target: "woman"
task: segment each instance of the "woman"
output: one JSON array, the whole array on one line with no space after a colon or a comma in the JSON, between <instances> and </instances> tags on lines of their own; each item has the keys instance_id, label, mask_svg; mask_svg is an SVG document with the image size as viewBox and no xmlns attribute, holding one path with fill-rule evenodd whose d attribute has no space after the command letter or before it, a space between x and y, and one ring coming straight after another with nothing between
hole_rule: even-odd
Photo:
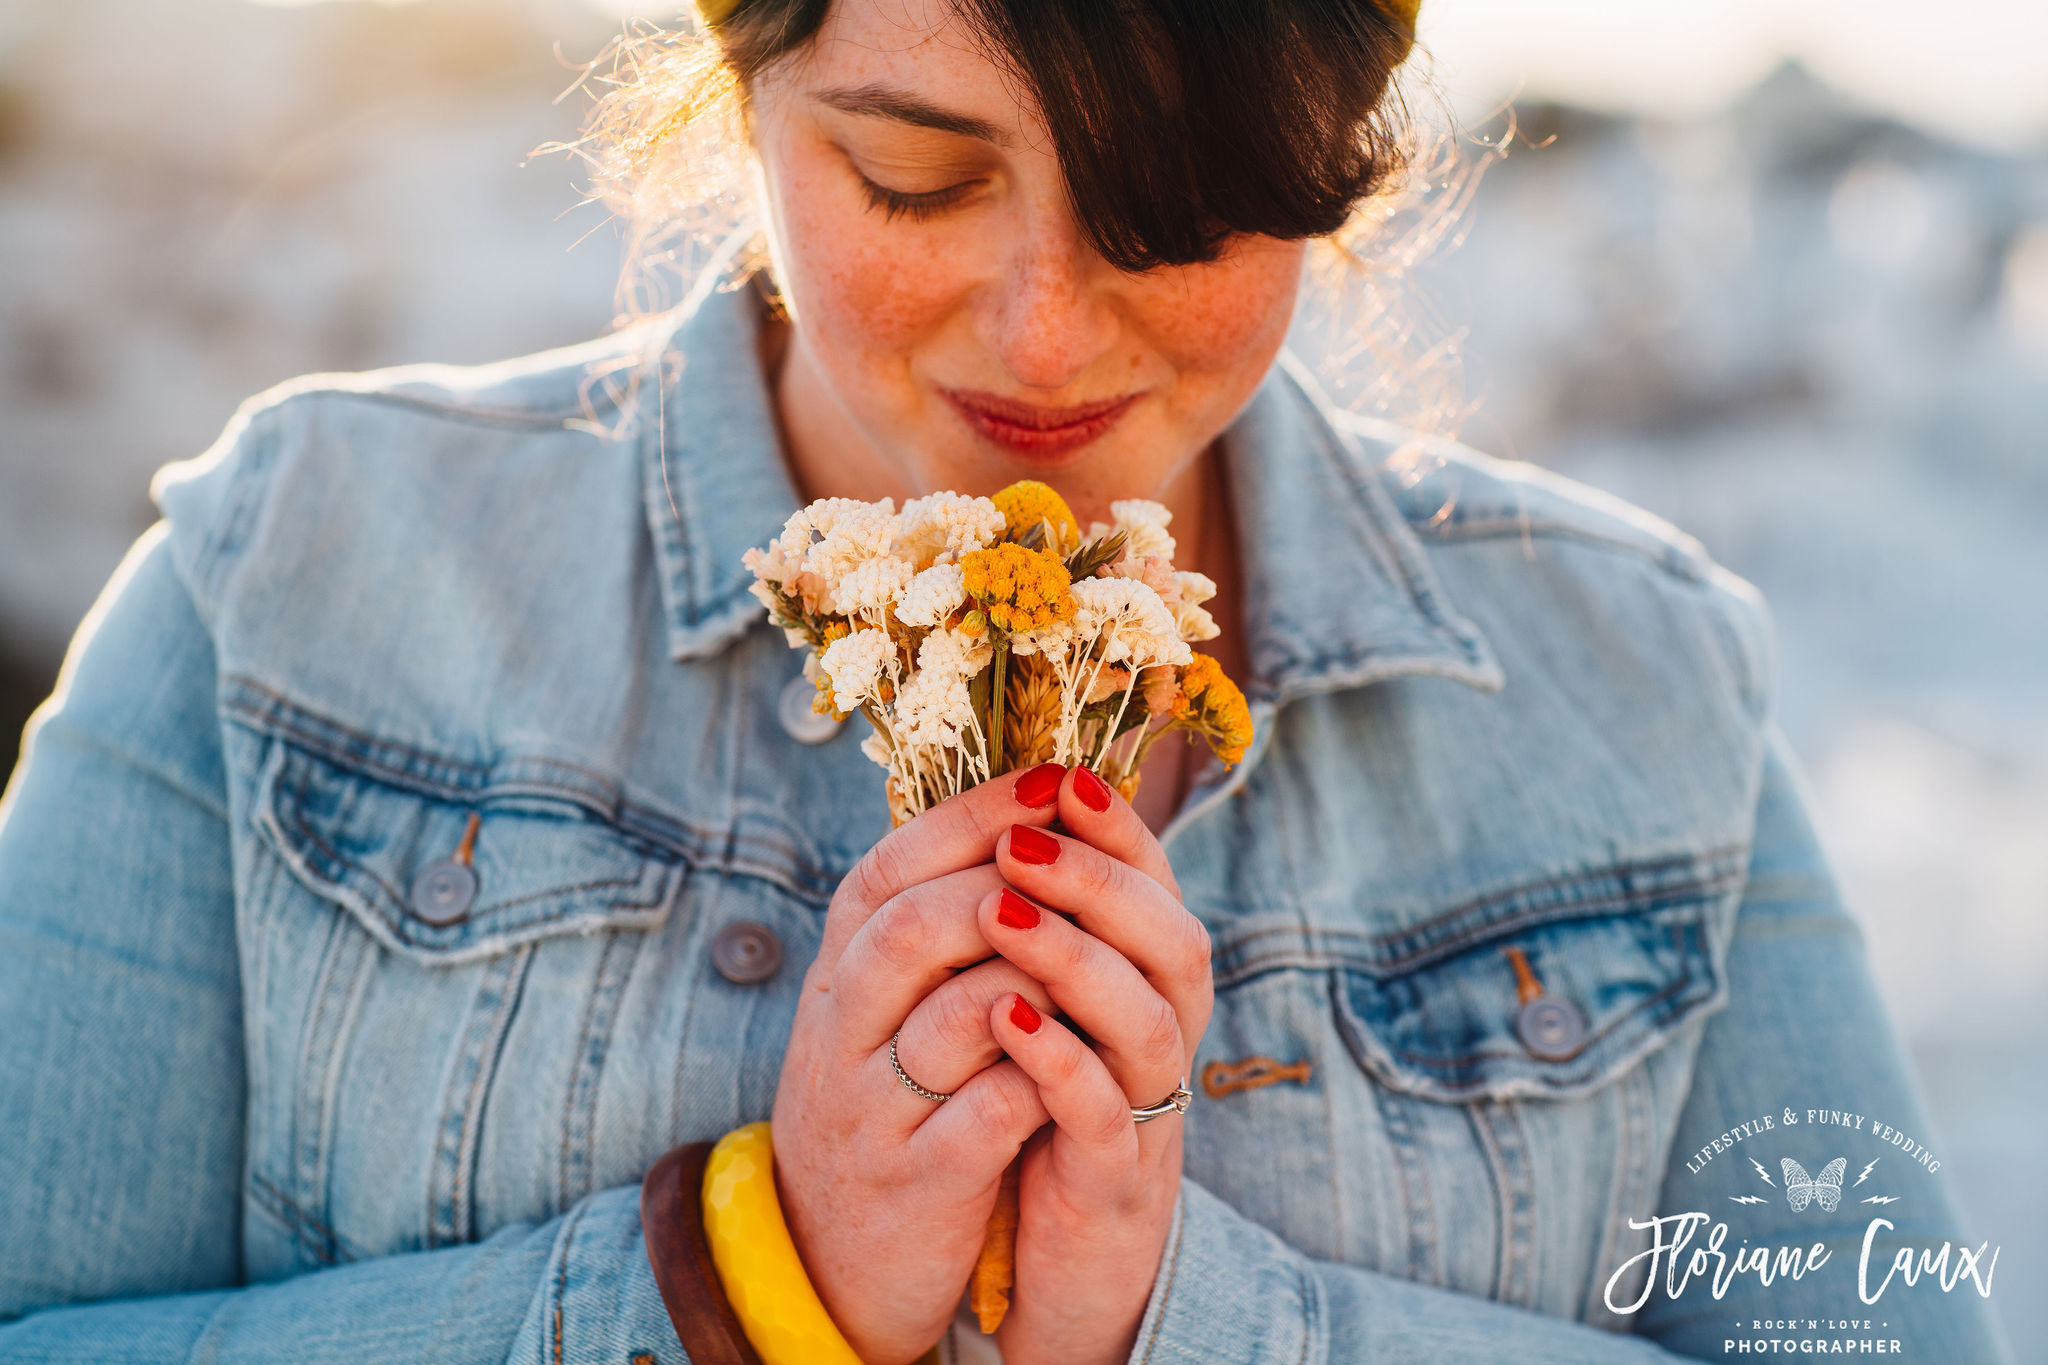
<instances>
[{"instance_id":1,"label":"woman","mask_svg":"<svg viewBox=\"0 0 2048 1365\"><path fill-rule=\"evenodd\" d=\"M744 0L712 14L721 61L744 90L774 288L725 255L673 315L591 346L478 370L423 368L289 385L247 405L213 452L159 480L163 511L88 619L9 793L0 832L0 1148L2 1357L675 1361L718 1335L656 1283L640 1182L665 1152L771 1115L779 1198L816 1296L866 1361L986 1350L952 1321L1004 1168L1025 1153L1014 1305L997 1338L1004 1361L1718 1360L1757 1319L1877 1317L1922 1360L1991 1360L1998 1352L1978 1297L1897 1291L1872 1311L1836 1278L1675 1290L1643 1256L1652 1213L1737 1209L1737 1240L1856 1245L1863 1218L1780 1205L1742 1160L1820 1159L1855 1135L1783 1146L1743 1125L1814 1103L1926 1132L1771 715L1773 640L1757 595L1667 524L1568 481L1445 446L1426 478L1395 476L1400 437L1335 410L1282 349L1309 245L1365 209L1395 167L1383 107L1413 6L1303 0L1127 11L1080 1ZM785 706L799 663L750 597L741 557L809 499L991 490L1022 476L1053 482L1085 522L1133 495L1170 507L1181 560L1216 576L1224 662L1252 699L1256 746L1228 772L1156 747L1133 807L1080 772L1041 769L992 781L892 831L859 735ZM1885 1243L1954 1235L1937 1186L1905 1188ZM680 360L624 400L590 398L592 372L649 354ZM1186 1115L1134 1119L1196 1076ZM626 87L641 127L660 125L659 89Z\"/></svg>"}]
</instances>

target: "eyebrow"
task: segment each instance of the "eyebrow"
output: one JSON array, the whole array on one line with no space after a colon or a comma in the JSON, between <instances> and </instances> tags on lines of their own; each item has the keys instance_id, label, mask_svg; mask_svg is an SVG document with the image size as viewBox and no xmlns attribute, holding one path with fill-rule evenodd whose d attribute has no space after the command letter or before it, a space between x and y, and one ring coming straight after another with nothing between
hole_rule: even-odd
<instances>
[{"instance_id":1,"label":"eyebrow","mask_svg":"<svg viewBox=\"0 0 2048 1365\"><path fill-rule=\"evenodd\" d=\"M978 118L946 109L902 90L878 84L869 84L855 87L829 89L812 96L818 101L847 114L885 118L911 125L978 139L1006 147L1010 145L1009 137L994 124Z\"/></svg>"}]
</instances>

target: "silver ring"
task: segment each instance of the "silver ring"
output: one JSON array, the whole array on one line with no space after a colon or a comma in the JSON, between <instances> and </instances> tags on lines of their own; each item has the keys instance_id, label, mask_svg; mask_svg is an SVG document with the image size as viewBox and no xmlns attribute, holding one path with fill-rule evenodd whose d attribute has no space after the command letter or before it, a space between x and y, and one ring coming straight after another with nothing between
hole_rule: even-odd
<instances>
[{"instance_id":1,"label":"silver ring","mask_svg":"<svg viewBox=\"0 0 2048 1365\"><path fill-rule=\"evenodd\" d=\"M1187 1077L1183 1076L1178 1087L1159 1103L1142 1108L1132 1108L1131 1113L1133 1124L1141 1124L1169 1113L1185 1115L1192 1099L1192 1093L1187 1087Z\"/></svg>"},{"instance_id":2,"label":"silver ring","mask_svg":"<svg viewBox=\"0 0 2048 1365\"><path fill-rule=\"evenodd\" d=\"M903 1085L921 1098L936 1103L941 1103L953 1097L951 1092L943 1093L932 1091L914 1081L906 1072L899 1060L898 1051L899 1032L892 1037L889 1050L891 1064L897 1078Z\"/></svg>"}]
</instances>

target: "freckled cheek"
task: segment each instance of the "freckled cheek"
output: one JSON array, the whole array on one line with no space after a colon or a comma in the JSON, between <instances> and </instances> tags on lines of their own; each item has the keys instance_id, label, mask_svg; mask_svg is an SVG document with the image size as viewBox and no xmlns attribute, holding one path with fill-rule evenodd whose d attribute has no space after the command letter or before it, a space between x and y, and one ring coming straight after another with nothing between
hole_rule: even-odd
<instances>
[{"instance_id":1,"label":"freckled cheek","mask_svg":"<svg viewBox=\"0 0 2048 1365\"><path fill-rule=\"evenodd\" d=\"M857 206L808 203L787 206L784 278L815 345L868 354L873 360L909 354L927 339L939 334L968 291L950 252L911 225L882 223L880 217Z\"/></svg>"},{"instance_id":2,"label":"freckled cheek","mask_svg":"<svg viewBox=\"0 0 2048 1365\"><path fill-rule=\"evenodd\" d=\"M1295 293L1285 278L1256 278L1225 282L1193 292L1164 295L1146 310L1146 329L1159 352L1181 374L1221 377L1242 369L1255 368L1262 372L1284 338L1293 310Z\"/></svg>"}]
</instances>

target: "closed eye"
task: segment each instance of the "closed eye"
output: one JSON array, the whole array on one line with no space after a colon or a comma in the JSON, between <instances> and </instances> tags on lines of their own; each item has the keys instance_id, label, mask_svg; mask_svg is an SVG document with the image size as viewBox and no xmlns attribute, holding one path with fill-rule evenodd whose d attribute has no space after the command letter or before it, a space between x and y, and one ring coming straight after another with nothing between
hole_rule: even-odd
<instances>
[{"instance_id":1,"label":"closed eye","mask_svg":"<svg viewBox=\"0 0 2048 1365\"><path fill-rule=\"evenodd\" d=\"M939 190L926 192L905 192L880 185L856 171L868 208L884 212L886 222L903 215L920 222L950 207L974 188L980 181L968 180Z\"/></svg>"}]
</instances>

